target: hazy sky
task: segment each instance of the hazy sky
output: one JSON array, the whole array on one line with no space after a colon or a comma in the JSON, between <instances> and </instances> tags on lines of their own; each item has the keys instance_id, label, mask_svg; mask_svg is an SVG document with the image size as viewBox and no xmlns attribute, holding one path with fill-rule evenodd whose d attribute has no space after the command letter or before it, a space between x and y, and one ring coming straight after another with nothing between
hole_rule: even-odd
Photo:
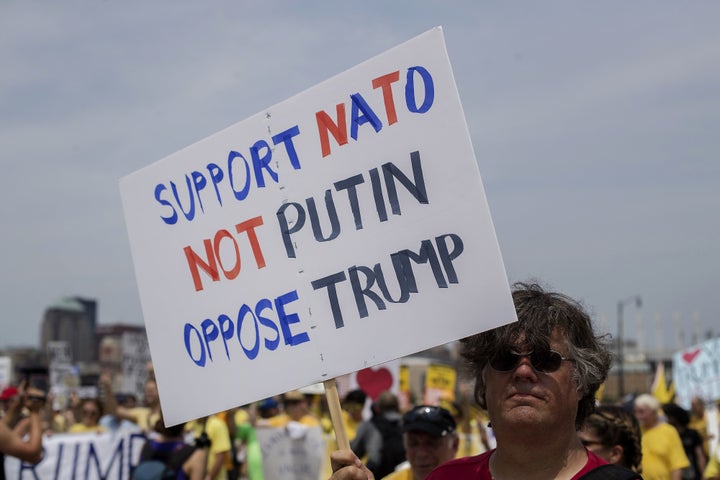
<instances>
[{"instance_id":1,"label":"hazy sky","mask_svg":"<svg viewBox=\"0 0 720 480\"><path fill-rule=\"evenodd\" d=\"M532 278L584 301L603 328L615 333L617 301L639 294L643 299L640 342L649 347L689 344L695 331L720 333L716 299L720 278L720 2L619 1L467 2L369 1L360 2L134 1L8 1L0 2L0 152L3 186L0 190L2 281L0 292L3 331L0 346L37 345L44 308L67 295L79 295L99 300L99 323L142 323L142 317L118 188L118 179L438 25L442 26L510 282ZM628 336L637 336L638 309L629 304L625 309Z\"/></svg>"}]
</instances>

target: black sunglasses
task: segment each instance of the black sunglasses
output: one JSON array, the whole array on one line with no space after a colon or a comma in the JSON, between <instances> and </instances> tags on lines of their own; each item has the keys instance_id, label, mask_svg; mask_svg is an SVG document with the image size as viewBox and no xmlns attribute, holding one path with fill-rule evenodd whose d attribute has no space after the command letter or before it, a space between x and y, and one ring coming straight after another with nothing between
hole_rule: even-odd
<instances>
[{"instance_id":1,"label":"black sunglasses","mask_svg":"<svg viewBox=\"0 0 720 480\"><path fill-rule=\"evenodd\" d=\"M566 357L553 350L548 350L532 351L528 353L519 353L508 350L499 352L489 359L490 366L497 371L506 372L514 370L518 365L522 357L528 357L534 370L544 373L551 373L559 369L563 361L569 361L574 362L574 360Z\"/></svg>"}]
</instances>

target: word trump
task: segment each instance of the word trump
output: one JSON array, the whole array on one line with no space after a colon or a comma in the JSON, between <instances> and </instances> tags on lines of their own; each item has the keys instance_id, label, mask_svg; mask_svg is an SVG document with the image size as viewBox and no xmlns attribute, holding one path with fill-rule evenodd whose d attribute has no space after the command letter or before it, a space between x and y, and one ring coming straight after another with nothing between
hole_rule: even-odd
<instances>
[{"instance_id":1,"label":"word trump","mask_svg":"<svg viewBox=\"0 0 720 480\"><path fill-rule=\"evenodd\" d=\"M435 244L430 240L423 240L417 253L407 249L391 254L391 260L399 290L396 298L392 295L383 269L380 263L371 268L366 266L353 266L347 269L347 276L343 270L312 282L312 286L315 290L326 289L328 298L336 328L342 328L344 324L339 298L338 286L349 280L351 292L360 318L370 316L366 299L372 301L378 310L387 310L387 303L405 303L409 301L411 293L418 293L419 290L412 264L429 264L438 288L448 288L448 284L458 284L459 280L452 262L463 253L464 247L462 239L457 234L447 234L435 237ZM453 245L450 249L448 241Z\"/></svg>"}]
</instances>

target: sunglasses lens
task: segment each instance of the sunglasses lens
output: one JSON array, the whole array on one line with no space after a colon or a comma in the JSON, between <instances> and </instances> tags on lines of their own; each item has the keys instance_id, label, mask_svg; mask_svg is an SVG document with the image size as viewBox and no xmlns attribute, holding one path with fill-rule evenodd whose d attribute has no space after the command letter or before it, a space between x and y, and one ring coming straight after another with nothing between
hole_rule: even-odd
<instances>
[{"instance_id":1,"label":"sunglasses lens","mask_svg":"<svg viewBox=\"0 0 720 480\"><path fill-rule=\"evenodd\" d=\"M490 366L494 369L500 371L509 371L514 369L518 363L519 359L518 355L510 351L500 351L494 356L489 360Z\"/></svg>"},{"instance_id":2,"label":"sunglasses lens","mask_svg":"<svg viewBox=\"0 0 720 480\"><path fill-rule=\"evenodd\" d=\"M550 373L558 370L562 362L562 356L558 353L551 350L533 352L530 356L531 362L536 370L546 373Z\"/></svg>"}]
</instances>

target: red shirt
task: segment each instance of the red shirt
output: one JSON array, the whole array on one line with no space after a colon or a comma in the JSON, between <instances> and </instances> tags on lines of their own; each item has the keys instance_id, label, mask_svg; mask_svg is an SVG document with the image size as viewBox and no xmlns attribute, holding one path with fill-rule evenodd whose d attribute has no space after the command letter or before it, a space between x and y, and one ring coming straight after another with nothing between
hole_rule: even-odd
<instances>
[{"instance_id":1,"label":"red shirt","mask_svg":"<svg viewBox=\"0 0 720 480\"><path fill-rule=\"evenodd\" d=\"M459 480L463 479L484 480L492 480L489 465L489 460L494 450L490 450L479 455L451 460L439 466L433 470L426 480ZM573 476L571 480L577 480L590 471L599 466L606 464L606 461L591 452L587 451L588 459L584 467Z\"/></svg>"}]
</instances>

